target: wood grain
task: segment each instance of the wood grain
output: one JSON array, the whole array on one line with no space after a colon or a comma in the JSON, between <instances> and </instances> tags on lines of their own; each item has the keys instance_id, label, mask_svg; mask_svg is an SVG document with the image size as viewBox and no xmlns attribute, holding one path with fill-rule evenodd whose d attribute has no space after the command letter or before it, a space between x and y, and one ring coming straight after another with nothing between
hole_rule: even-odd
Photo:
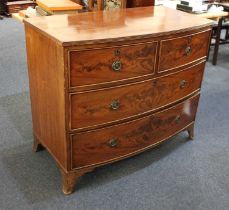
<instances>
[{"instance_id":1,"label":"wood grain","mask_svg":"<svg viewBox=\"0 0 229 210\"><path fill-rule=\"evenodd\" d=\"M198 104L199 95L198 95L190 99L173 107L145 118L134 121L128 123L99 130L72 135L72 166L73 168L89 166L94 164L98 164L118 158L129 155L140 150L163 140L174 134L194 121ZM117 141L117 145L112 147L111 142L112 138Z\"/></svg>"},{"instance_id":2,"label":"wood grain","mask_svg":"<svg viewBox=\"0 0 229 210\"><path fill-rule=\"evenodd\" d=\"M55 43L55 42L36 32L33 28L25 26L27 52L29 75L30 92L32 112L33 127L33 131L36 138L39 139L39 143L46 147L49 150L60 166L67 168L67 154L65 118L65 85L63 63L63 59L58 59L63 56L63 48Z\"/></svg>"},{"instance_id":3,"label":"wood grain","mask_svg":"<svg viewBox=\"0 0 229 210\"><path fill-rule=\"evenodd\" d=\"M76 129L96 126L131 117L153 110L177 101L199 89L201 84L204 68L204 63L202 63L185 70L159 78L125 86L115 87L94 91L78 93L70 95L71 102L71 110L70 115L71 121L71 125L70 129ZM116 110L111 109L111 102L116 101L120 102L120 107ZM181 87L182 83L185 83L183 88Z\"/></svg>"},{"instance_id":4,"label":"wood grain","mask_svg":"<svg viewBox=\"0 0 229 210\"><path fill-rule=\"evenodd\" d=\"M209 38L211 21L181 12L160 7L140 8L74 15L58 15L51 17L45 17L33 18L25 20L26 40L34 137L34 152L42 145L53 156L61 170L63 181L63 193L70 194L74 189L74 185L80 176L96 167L129 157L144 151L161 143L176 134L184 130L188 130L189 138L193 138L195 118L205 63ZM122 63L120 71L113 72L111 66L115 60ZM189 55L185 55L184 51L189 46L193 48Z\"/></svg>"},{"instance_id":5,"label":"wood grain","mask_svg":"<svg viewBox=\"0 0 229 210\"><path fill-rule=\"evenodd\" d=\"M83 14L69 15L64 15L29 18L24 20L25 24L35 25L37 30L42 32L46 36L48 36L64 46L84 45L86 44L105 43L149 38L162 36L170 34L175 34L181 32L187 32L212 25L212 21L179 11L158 6L153 7L135 8L111 11L92 12Z\"/></svg>"},{"instance_id":6,"label":"wood grain","mask_svg":"<svg viewBox=\"0 0 229 210\"><path fill-rule=\"evenodd\" d=\"M9 13L11 16L13 12L14 13L17 13L22 10L26 10L29 6L30 7L34 8L36 5L37 4L32 1L16 1L6 2L5 0L5 6L8 14Z\"/></svg>"},{"instance_id":7,"label":"wood grain","mask_svg":"<svg viewBox=\"0 0 229 210\"><path fill-rule=\"evenodd\" d=\"M155 68L156 53L157 47L157 42L150 43L146 43L133 45L119 46L111 48L94 49L81 51L69 51L70 57L70 83L71 87L78 86L91 85L131 78L137 77L150 74L154 74ZM121 66L120 70L113 70L112 65L115 61L121 62Z\"/></svg>"},{"instance_id":8,"label":"wood grain","mask_svg":"<svg viewBox=\"0 0 229 210\"><path fill-rule=\"evenodd\" d=\"M67 195L71 194L74 190L75 185L77 181L78 181L80 177L86 173L90 172L94 170L94 168L88 168L83 170L79 170L76 172L69 172L71 173L67 172L67 174L61 167L60 170L62 178L62 190L65 195Z\"/></svg>"},{"instance_id":9,"label":"wood grain","mask_svg":"<svg viewBox=\"0 0 229 210\"><path fill-rule=\"evenodd\" d=\"M209 43L211 32L212 31L208 30L207 31L182 37L166 40L161 41L161 46L159 58L159 67L158 72L166 71L184 65L193 61L199 59L206 57L208 51Z\"/></svg>"}]
</instances>

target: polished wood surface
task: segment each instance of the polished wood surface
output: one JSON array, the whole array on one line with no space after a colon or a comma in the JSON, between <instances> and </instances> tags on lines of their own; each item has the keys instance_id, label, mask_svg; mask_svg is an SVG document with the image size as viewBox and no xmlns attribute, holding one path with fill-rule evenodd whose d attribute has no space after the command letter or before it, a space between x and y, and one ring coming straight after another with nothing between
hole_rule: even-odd
<instances>
[{"instance_id":1,"label":"polished wood surface","mask_svg":"<svg viewBox=\"0 0 229 210\"><path fill-rule=\"evenodd\" d=\"M134 84L103 89L95 91L71 94L71 125L70 129L79 129L98 126L116 121L124 120L124 119L141 115L169 104L174 103L196 91L200 88L204 67L204 63L173 74L155 79ZM116 107L112 107L113 103L118 103Z\"/></svg>"},{"instance_id":2,"label":"polished wood surface","mask_svg":"<svg viewBox=\"0 0 229 210\"><path fill-rule=\"evenodd\" d=\"M149 74L154 74L156 57L157 42L150 42L152 43L147 43L123 46L104 49L105 48L80 51L70 51L70 83L71 87L77 86L90 85L102 83L109 82L117 80L128 79L134 77L138 77ZM114 64L119 63L119 68L115 68Z\"/></svg>"},{"instance_id":3,"label":"polished wood surface","mask_svg":"<svg viewBox=\"0 0 229 210\"><path fill-rule=\"evenodd\" d=\"M190 62L194 60L202 58L206 56L208 51L208 40L210 40L211 33L209 29L207 31L182 37L162 41L161 48L160 47L159 71L167 71L176 67L178 67Z\"/></svg>"},{"instance_id":4,"label":"polished wood surface","mask_svg":"<svg viewBox=\"0 0 229 210\"><path fill-rule=\"evenodd\" d=\"M40 6L48 11L61 11L74 10L78 10L82 9L82 5L78 4L73 1L69 0L36 0L36 3Z\"/></svg>"},{"instance_id":5,"label":"polished wood surface","mask_svg":"<svg viewBox=\"0 0 229 210\"><path fill-rule=\"evenodd\" d=\"M26 24L36 25L36 29L65 46L77 44L88 44L102 42L110 42L115 40L126 40L160 36L173 33L189 31L191 29L197 29L205 26L209 26L213 23L211 21L194 15L159 6L154 7L134 8L124 10L106 11L93 13L89 13L74 15L63 15L43 17L38 17L24 20ZM141 35L139 38L139 32Z\"/></svg>"},{"instance_id":6,"label":"polished wood surface","mask_svg":"<svg viewBox=\"0 0 229 210\"><path fill-rule=\"evenodd\" d=\"M55 158L59 165L65 168L67 167L67 161L66 157L67 153L67 146L65 129L65 95L64 91L65 87L65 81L63 75L63 60L59 59L63 53L63 49L58 45L48 38L30 28L30 27L25 26L27 52L29 75L30 92L33 121L33 130L35 142L34 150L36 150L38 142L48 149Z\"/></svg>"},{"instance_id":7,"label":"polished wood surface","mask_svg":"<svg viewBox=\"0 0 229 210\"><path fill-rule=\"evenodd\" d=\"M76 134L72 135L72 168L85 167L95 164L101 164L101 163L125 156L131 155L131 153L136 153L140 150L166 139L193 122L195 118L199 96L196 96L182 103L158 113L148 116L145 118L116 126L94 131Z\"/></svg>"},{"instance_id":8,"label":"polished wood surface","mask_svg":"<svg viewBox=\"0 0 229 210\"><path fill-rule=\"evenodd\" d=\"M156 8L150 7L149 8L120 10L112 12L103 12L74 15L62 15L54 17L34 18L25 22L31 100L34 136L34 152L45 147L54 158L60 168L63 180L63 193L68 194L73 192L75 183L83 174L91 171L96 167L129 157L159 144L182 131L188 131L189 138L193 140L195 116L197 108L211 30L211 21L160 7ZM185 50L191 45L191 50ZM200 48L200 39L203 43Z\"/></svg>"}]
</instances>

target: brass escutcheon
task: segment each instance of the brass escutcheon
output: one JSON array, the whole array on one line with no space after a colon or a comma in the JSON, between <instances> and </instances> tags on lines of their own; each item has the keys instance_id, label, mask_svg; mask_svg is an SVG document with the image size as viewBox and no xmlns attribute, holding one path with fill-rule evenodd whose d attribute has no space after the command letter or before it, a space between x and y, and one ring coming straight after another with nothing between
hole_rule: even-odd
<instances>
[{"instance_id":1,"label":"brass escutcheon","mask_svg":"<svg viewBox=\"0 0 229 210\"><path fill-rule=\"evenodd\" d=\"M115 52L115 56L119 56L121 54L121 50L120 49L116 49Z\"/></svg>"},{"instance_id":2,"label":"brass escutcheon","mask_svg":"<svg viewBox=\"0 0 229 210\"><path fill-rule=\"evenodd\" d=\"M116 110L120 108L120 102L117 100L113 100L115 101L112 101L110 106L112 110Z\"/></svg>"},{"instance_id":3,"label":"brass escutcheon","mask_svg":"<svg viewBox=\"0 0 229 210\"><path fill-rule=\"evenodd\" d=\"M117 138L113 138L109 140L108 145L111 147L116 147L118 144L118 139Z\"/></svg>"},{"instance_id":4,"label":"brass escutcheon","mask_svg":"<svg viewBox=\"0 0 229 210\"><path fill-rule=\"evenodd\" d=\"M152 82L153 86L156 86L157 84L157 80L153 80Z\"/></svg>"}]
</instances>

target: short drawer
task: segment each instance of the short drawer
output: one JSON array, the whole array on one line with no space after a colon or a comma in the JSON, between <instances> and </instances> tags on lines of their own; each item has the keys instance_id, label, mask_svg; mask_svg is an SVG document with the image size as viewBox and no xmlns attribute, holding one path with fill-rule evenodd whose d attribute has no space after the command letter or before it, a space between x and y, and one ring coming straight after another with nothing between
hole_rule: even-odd
<instances>
[{"instance_id":1,"label":"short drawer","mask_svg":"<svg viewBox=\"0 0 229 210\"><path fill-rule=\"evenodd\" d=\"M192 93L200 88L204 69L204 63L202 63L182 71L165 76L133 84L87 92L75 93L70 94L70 103L71 107L70 112L70 130L89 127L97 126L132 117L151 111L172 103L183 98Z\"/></svg>"},{"instance_id":2,"label":"short drawer","mask_svg":"<svg viewBox=\"0 0 229 210\"><path fill-rule=\"evenodd\" d=\"M104 83L126 79L139 77L150 74L153 74L155 69L155 62L156 56L157 42L153 42L149 43L146 43L127 46L114 47L114 48L97 49L80 51L69 51L70 81L70 87L82 86L89 85Z\"/></svg>"},{"instance_id":3,"label":"short drawer","mask_svg":"<svg viewBox=\"0 0 229 210\"><path fill-rule=\"evenodd\" d=\"M172 69L192 62L202 58L206 57L208 50L211 31L210 30L199 33L187 36L173 39L165 40L162 41L159 56L159 66L158 71L160 72L167 71Z\"/></svg>"},{"instance_id":4,"label":"short drawer","mask_svg":"<svg viewBox=\"0 0 229 210\"><path fill-rule=\"evenodd\" d=\"M164 140L181 131L194 121L198 104L199 96L198 94L190 99L171 108L155 114L133 121L115 126L97 130L75 134L71 135L71 146L72 168L78 168L91 165L102 164L110 161L114 161L119 159L133 155L138 152L140 152Z\"/></svg>"}]
</instances>

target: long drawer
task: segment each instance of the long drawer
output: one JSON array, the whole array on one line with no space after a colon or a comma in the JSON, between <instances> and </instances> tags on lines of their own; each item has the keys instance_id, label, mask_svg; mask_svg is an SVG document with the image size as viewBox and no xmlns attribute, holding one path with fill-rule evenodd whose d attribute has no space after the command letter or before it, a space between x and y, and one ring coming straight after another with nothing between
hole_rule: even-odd
<instances>
[{"instance_id":1,"label":"long drawer","mask_svg":"<svg viewBox=\"0 0 229 210\"><path fill-rule=\"evenodd\" d=\"M170 70L175 68L192 62L202 58L205 58L208 50L211 31L210 30L202 32L182 37L165 40L161 41L161 46L159 54L159 63L158 72L161 72Z\"/></svg>"},{"instance_id":2,"label":"long drawer","mask_svg":"<svg viewBox=\"0 0 229 210\"><path fill-rule=\"evenodd\" d=\"M75 134L71 135L71 146L72 168L76 168L96 164L100 164L134 154L172 136L186 127L194 121L198 105L199 95L196 95L188 100L166 110L137 120L115 126L97 130Z\"/></svg>"},{"instance_id":3,"label":"long drawer","mask_svg":"<svg viewBox=\"0 0 229 210\"><path fill-rule=\"evenodd\" d=\"M145 43L132 45L109 48L98 49L79 51L70 51L69 54L70 80L70 87L90 85L105 83L144 76L145 75L154 74L155 69L155 65L157 46L157 42L151 42Z\"/></svg>"},{"instance_id":4,"label":"long drawer","mask_svg":"<svg viewBox=\"0 0 229 210\"><path fill-rule=\"evenodd\" d=\"M158 78L124 86L115 87L94 91L79 93L74 93L70 94L70 130L91 127L105 124L139 115L159 108L172 103L183 98L192 93L200 88L204 69L204 62L182 71Z\"/></svg>"},{"instance_id":5,"label":"long drawer","mask_svg":"<svg viewBox=\"0 0 229 210\"><path fill-rule=\"evenodd\" d=\"M32 1L28 1L30 0L26 1L14 1L6 3L7 10L9 14L16 13L20 11L20 10L24 10L28 8L29 7L35 7L36 5L37 4Z\"/></svg>"}]
</instances>

